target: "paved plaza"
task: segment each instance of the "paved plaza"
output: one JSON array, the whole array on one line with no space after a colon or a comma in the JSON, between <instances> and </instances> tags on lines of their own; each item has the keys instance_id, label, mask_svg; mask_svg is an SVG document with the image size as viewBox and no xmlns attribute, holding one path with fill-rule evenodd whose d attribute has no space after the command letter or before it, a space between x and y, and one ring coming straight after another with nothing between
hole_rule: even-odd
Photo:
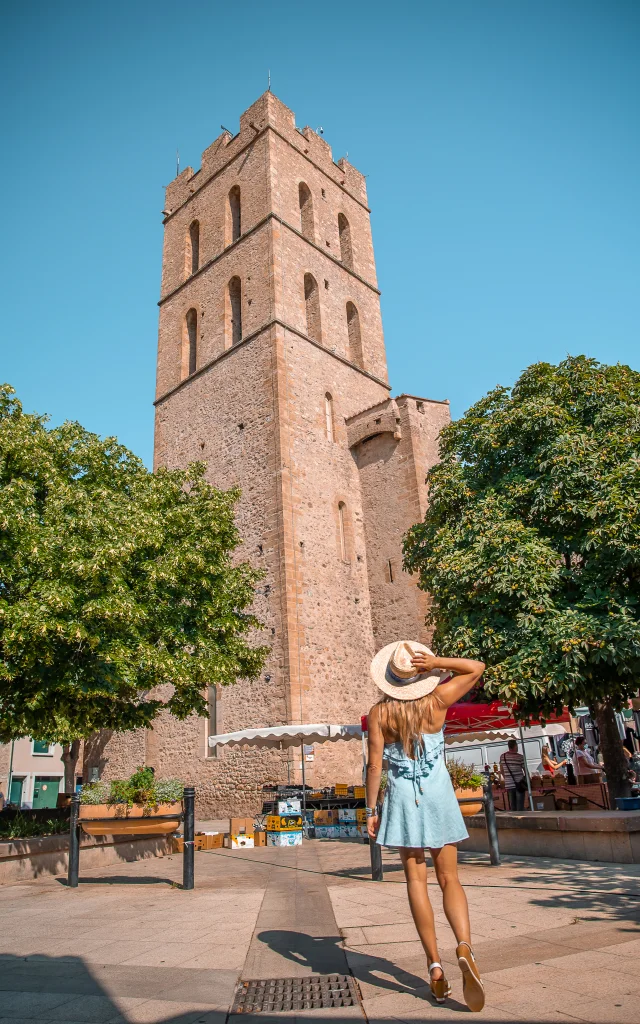
<instances>
[{"instance_id":1,"label":"paved plaza","mask_svg":"<svg viewBox=\"0 0 640 1024\"><path fill-rule=\"evenodd\" d=\"M470 1020L437 885L431 891L440 928L442 957L453 984L453 996L443 1008L431 1002L426 982L426 962L411 919L397 855L384 854L385 881L377 884L369 879L369 849L358 842L313 841L297 849L220 850L196 853L196 890L181 891L182 859L179 855L87 872L77 890L69 890L60 877L0 888L0 1024L82 1022L104 1024L213 1024L274 1019L267 1015L229 1015L238 979L302 977L311 974L353 974L362 995L362 1006L277 1015L276 1019L385 1022ZM463 854L462 873L471 906L475 950L486 982L487 1002L480 1021L584 1021L593 1024L636 1024L640 1019L640 867L525 858L506 858L500 868L491 868L483 854Z\"/></svg>"}]
</instances>

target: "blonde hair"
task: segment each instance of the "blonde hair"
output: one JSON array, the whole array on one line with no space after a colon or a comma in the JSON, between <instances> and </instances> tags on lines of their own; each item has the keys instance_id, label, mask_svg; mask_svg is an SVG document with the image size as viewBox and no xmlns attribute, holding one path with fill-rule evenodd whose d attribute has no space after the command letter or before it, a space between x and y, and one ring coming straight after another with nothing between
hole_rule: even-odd
<instances>
[{"instance_id":1,"label":"blonde hair","mask_svg":"<svg viewBox=\"0 0 640 1024\"><path fill-rule=\"evenodd\" d=\"M416 746L422 746L422 735L425 726L430 727L433 721L435 707L442 706L435 693L433 692L414 700L401 700L385 695L378 703L380 725L386 740L390 742L401 742L406 755L414 761L416 755Z\"/></svg>"}]
</instances>

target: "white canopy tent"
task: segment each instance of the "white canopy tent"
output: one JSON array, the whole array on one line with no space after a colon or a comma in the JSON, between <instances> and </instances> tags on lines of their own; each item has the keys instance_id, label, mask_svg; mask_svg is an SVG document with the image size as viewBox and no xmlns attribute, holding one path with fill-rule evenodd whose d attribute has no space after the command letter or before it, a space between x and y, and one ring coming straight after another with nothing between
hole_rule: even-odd
<instances>
[{"instance_id":1,"label":"white canopy tent","mask_svg":"<svg viewBox=\"0 0 640 1024\"><path fill-rule=\"evenodd\" d=\"M264 748L287 749L293 747L300 747L301 753L303 796L303 809L306 813L306 792L305 763L303 745L308 744L354 740L362 740L362 730L361 725L307 724L291 725L242 730L234 733L216 735L209 737L209 746L254 746Z\"/></svg>"}]
</instances>

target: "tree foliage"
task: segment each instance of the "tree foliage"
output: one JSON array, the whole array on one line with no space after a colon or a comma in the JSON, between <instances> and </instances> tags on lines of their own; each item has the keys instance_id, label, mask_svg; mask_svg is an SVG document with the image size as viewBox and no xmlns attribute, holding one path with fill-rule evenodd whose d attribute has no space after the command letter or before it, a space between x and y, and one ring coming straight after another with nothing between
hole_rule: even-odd
<instances>
[{"instance_id":1,"label":"tree foliage","mask_svg":"<svg viewBox=\"0 0 640 1024\"><path fill-rule=\"evenodd\" d=\"M179 718L207 712L205 687L259 674L267 648L251 645L251 634L259 624L248 611L260 573L232 557L240 539L233 518L238 491L221 492L204 482L204 464L192 464L187 470L150 473L138 458L112 438L103 440L71 421L49 430L43 417L25 414L11 387L0 387L0 739L29 735L63 743L101 729L127 730L149 725L163 707ZM152 691L161 684L171 684L164 700Z\"/></svg>"},{"instance_id":2,"label":"tree foliage","mask_svg":"<svg viewBox=\"0 0 640 1024\"><path fill-rule=\"evenodd\" d=\"M429 474L429 507L424 521L412 528L405 541L405 566L419 575L420 587L432 594L435 648L447 653L480 658L486 662L485 691L517 705L522 715L545 715L566 705L618 708L639 689L640 672L640 374L623 365L604 366L591 359L576 356L555 366L542 362L529 367L511 390L498 386L441 434L441 461Z\"/></svg>"}]
</instances>

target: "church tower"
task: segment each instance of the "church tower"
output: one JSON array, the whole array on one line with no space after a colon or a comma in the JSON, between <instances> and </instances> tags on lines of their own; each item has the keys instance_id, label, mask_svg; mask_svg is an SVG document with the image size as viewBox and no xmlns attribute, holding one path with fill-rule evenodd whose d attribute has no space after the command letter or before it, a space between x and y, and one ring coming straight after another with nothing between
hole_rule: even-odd
<instances>
[{"instance_id":1,"label":"church tower","mask_svg":"<svg viewBox=\"0 0 640 1024\"><path fill-rule=\"evenodd\" d=\"M182 467L195 459L208 463L207 480L220 488L241 487L238 524L243 543L240 555L266 571L254 608L266 628L257 641L271 643L271 655L260 679L211 692L209 723L197 718L181 723L164 716L150 733L137 734L138 751L125 757L112 745L113 765L142 756L163 775L178 774L198 787L199 813L255 811L262 783L300 778L300 754L207 748L208 733L300 722L357 723L375 698L368 667L375 650L396 637L425 638L426 597L402 570L402 536L425 513L425 474L437 458L437 434L450 417L448 403L390 394L365 180L344 158L334 163L329 145L310 128L297 129L294 114L268 91L241 116L238 135L223 132L203 154L200 171L187 168L167 187L157 369L155 466ZM306 767L308 780L318 786L360 780L361 751L356 743L320 746Z\"/></svg>"}]
</instances>

